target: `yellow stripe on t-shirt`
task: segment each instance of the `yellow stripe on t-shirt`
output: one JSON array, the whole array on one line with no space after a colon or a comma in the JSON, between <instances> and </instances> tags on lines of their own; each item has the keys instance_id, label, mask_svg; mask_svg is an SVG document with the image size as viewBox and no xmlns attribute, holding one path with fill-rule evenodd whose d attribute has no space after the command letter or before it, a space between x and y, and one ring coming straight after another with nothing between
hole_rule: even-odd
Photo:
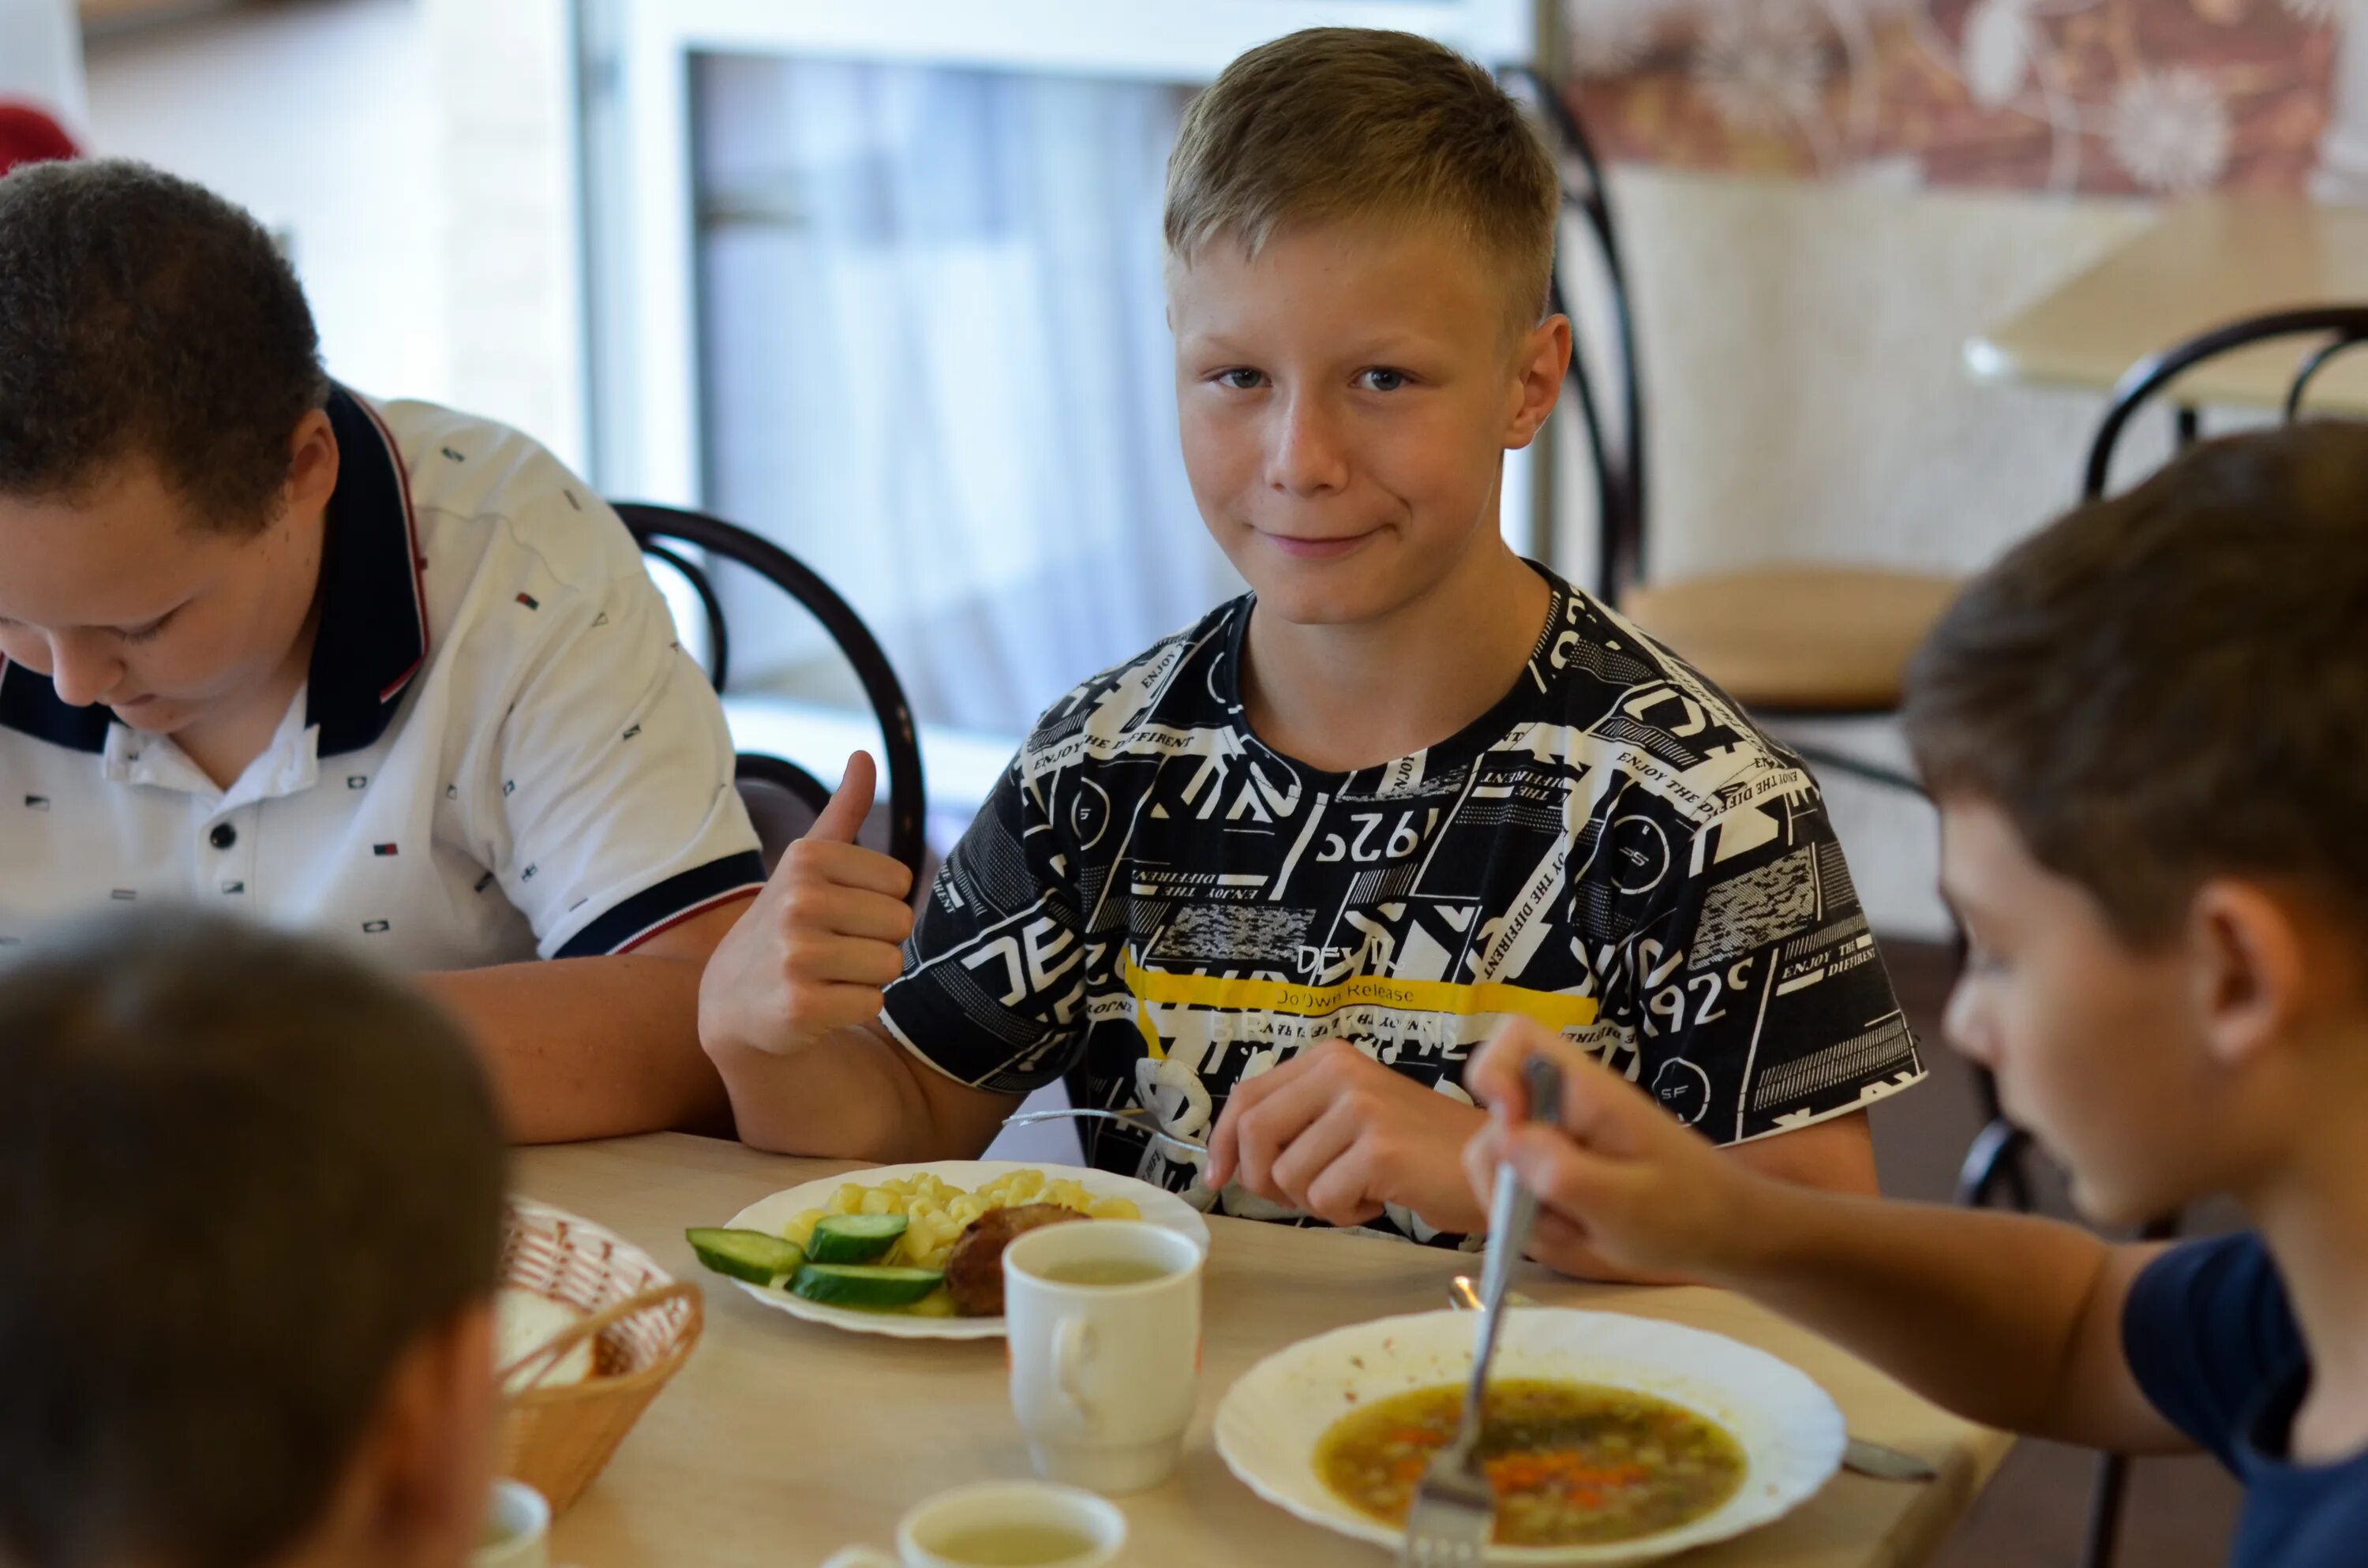
<instances>
[{"instance_id":1,"label":"yellow stripe on t-shirt","mask_svg":"<svg viewBox=\"0 0 2368 1568\"><path fill-rule=\"evenodd\" d=\"M1504 1014L1526 1017L1556 1030L1587 1026L1596 1020L1597 999L1523 987L1501 982L1454 983L1363 976L1325 987L1252 978L1181 974L1142 968L1121 951L1120 973L1137 1002L1137 1023L1155 1059L1166 1055L1148 1013L1148 1005L1179 1006L1321 1017L1350 1006L1370 1006L1454 1016Z\"/></svg>"}]
</instances>

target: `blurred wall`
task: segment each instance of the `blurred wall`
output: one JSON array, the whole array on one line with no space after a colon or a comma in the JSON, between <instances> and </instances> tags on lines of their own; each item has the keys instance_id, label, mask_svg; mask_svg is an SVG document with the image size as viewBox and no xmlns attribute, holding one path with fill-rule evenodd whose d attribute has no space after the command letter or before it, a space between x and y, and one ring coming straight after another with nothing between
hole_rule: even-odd
<instances>
[{"instance_id":1,"label":"blurred wall","mask_svg":"<svg viewBox=\"0 0 2368 1568\"><path fill-rule=\"evenodd\" d=\"M285 237L315 312L331 372L374 394L439 400L518 425L581 466L585 431L567 0L298 0L95 35L86 45L89 137L94 152L142 158L202 183L245 206Z\"/></svg>"},{"instance_id":2,"label":"blurred wall","mask_svg":"<svg viewBox=\"0 0 2368 1568\"><path fill-rule=\"evenodd\" d=\"M91 151L142 159L203 184L247 208L285 239L312 301L331 372L371 392L445 397L450 389L444 332L445 271L438 228L437 131L425 36L415 0L309 0L297 4L95 34L85 47Z\"/></svg>"},{"instance_id":3,"label":"blurred wall","mask_svg":"<svg viewBox=\"0 0 2368 1568\"><path fill-rule=\"evenodd\" d=\"M1973 383L1963 369L1962 342L2082 269L2151 220L2145 202L1959 191L1902 191L1866 182L1817 184L1626 166L1614 172L1612 199L1629 254L1648 403L1651 573L1665 576L1777 560L1835 561L1954 573L1975 569L2076 499L2080 461L2104 403L2100 395ZM1937 868L1932 813L1919 801L1840 778L1829 782L1837 821L1873 922L1888 934L1941 937L1949 928L1932 887ZM1558 563L1583 580L1591 570L1593 522L1582 484L1567 485ZM1789 728L1875 759L1898 759L1898 740L1888 723L1856 722ZM2130 461L2162 451L2158 430L2133 431Z\"/></svg>"}]
</instances>

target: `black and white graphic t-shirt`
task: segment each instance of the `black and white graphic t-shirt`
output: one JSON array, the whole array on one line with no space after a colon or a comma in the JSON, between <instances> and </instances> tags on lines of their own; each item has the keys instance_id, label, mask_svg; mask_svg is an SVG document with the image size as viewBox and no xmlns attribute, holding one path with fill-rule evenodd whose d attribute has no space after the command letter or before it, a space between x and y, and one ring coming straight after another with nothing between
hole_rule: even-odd
<instances>
[{"instance_id":1,"label":"black and white graphic t-shirt","mask_svg":"<svg viewBox=\"0 0 2368 1568\"><path fill-rule=\"evenodd\" d=\"M1555 580L1552 613L1515 687L1463 733L1422 752L1347 775L1322 772L1274 752L1251 733L1243 711L1239 670L1252 601L1247 596L1068 695L1046 714L937 879L882 1015L892 1032L932 1066L967 1084L1018 1094L1065 1076L1081 1105L1145 1109L1172 1133L1204 1142L1233 1085L1329 1037L1343 1037L1398 1071L1460 1100L1465 1057L1510 1015L1532 1017L1584 1045L1719 1143L1803 1128L1915 1083L1923 1071L1811 777L1702 677L1586 596ZM1081 1122L1089 1161L1210 1201L1193 1165L1117 1123ZM1441 1241L1410 1213L1393 1210L1380 1228ZM1298 1220L1232 1190L1226 1211Z\"/></svg>"}]
</instances>

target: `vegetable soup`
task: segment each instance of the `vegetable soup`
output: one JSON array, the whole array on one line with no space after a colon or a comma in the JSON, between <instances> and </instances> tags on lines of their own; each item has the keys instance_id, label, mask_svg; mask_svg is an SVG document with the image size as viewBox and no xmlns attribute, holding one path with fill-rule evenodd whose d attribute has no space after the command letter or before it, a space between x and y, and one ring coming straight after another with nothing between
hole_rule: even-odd
<instances>
[{"instance_id":1,"label":"vegetable soup","mask_svg":"<svg viewBox=\"0 0 2368 1568\"><path fill-rule=\"evenodd\" d=\"M1476 1452L1498 1501L1494 1540L1506 1545L1558 1546L1624 1541L1681 1527L1718 1508L1739 1488L1748 1465L1736 1441L1715 1425L1672 1403L1632 1391L1572 1381L1505 1379L1492 1383L1486 1393L1484 1432ZM1376 1402L1337 1421L1319 1443L1315 1467L1327 1487L1348 1504L1386 1523L1401 1524L1431 1455L1452 1440L1460 1419L1463 1389L1451 1385L1418 1390Z\"/></svg>"}]
</instances>

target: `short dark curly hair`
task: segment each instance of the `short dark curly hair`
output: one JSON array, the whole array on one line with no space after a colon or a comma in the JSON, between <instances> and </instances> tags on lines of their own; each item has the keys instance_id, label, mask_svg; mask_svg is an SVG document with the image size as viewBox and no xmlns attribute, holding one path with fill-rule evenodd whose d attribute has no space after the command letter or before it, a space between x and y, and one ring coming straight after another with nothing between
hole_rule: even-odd
<instances>
[{"instance_id":1,"label":"short dark curly hair","mask_svg":"<svg viewBox=\"0 0 2368 1568\"><path fill-rule=\"evenodd\" d=\"M2202 443L2126 494L2080 507L2021 543L1967 586L1910 665L1902 717L1927 785L1939 796L1964 791L2000 806L2037 860L2093 893L2124 941L2146 948L2175 932L2197 886L2214 875L2268 877L2312 886L2364 936L2368 929L2368 424L2317 420Z\"/></svg>"},{"instance_id":2,"label":"short dark curly hair","mask_svg":"<svg viewBox=\"0 0 2368 1568\"><path fill-rule=\"evenodd\" d=\"M32 164L0 177L0 494L36 497L72 496L102 479L112 466L144 456L206 525L236 533L258 530L273 518L289 469L290 437L306 412L324 405L329 389L312 315L294 273L263 228L244 210L202 187L134 161L97 160Z\"/></svg>"}]
</instances>

